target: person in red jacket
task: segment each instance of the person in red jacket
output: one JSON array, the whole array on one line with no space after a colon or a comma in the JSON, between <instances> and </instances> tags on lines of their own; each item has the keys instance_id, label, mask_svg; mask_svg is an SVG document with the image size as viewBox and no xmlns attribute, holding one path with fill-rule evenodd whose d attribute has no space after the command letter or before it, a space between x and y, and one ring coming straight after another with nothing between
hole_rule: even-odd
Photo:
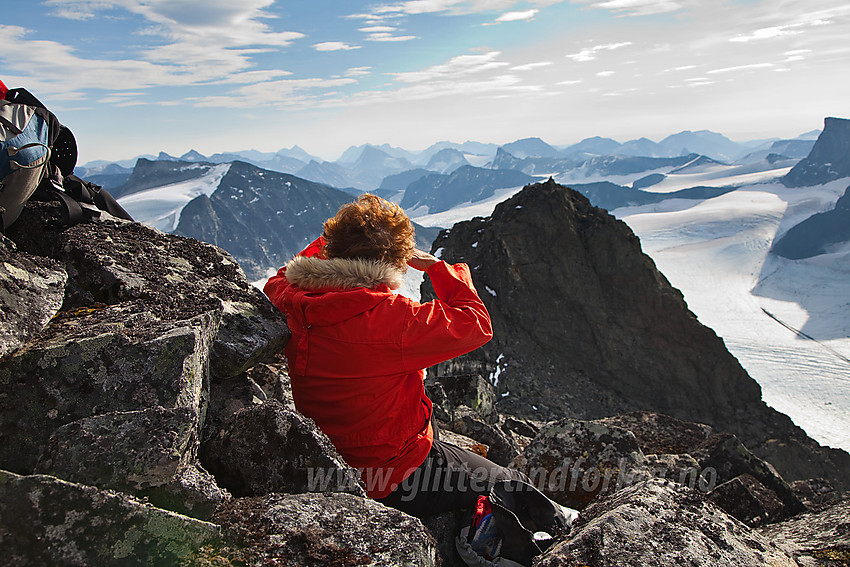
<instances>
[{"instance_id":1,"label":"person in red jacket","mask_svg":"<svg viewBox=\"0 0 850 567\"><path fill-rule=\"evenodd\" d=\"M450 264L415 248L413 224L399 206L367 193L324 222L323 234L269 280L263 291L285 315L292 335L285 349L296 409L316 422L349 465L359 469L369 495L390 506L420 517L448 510L474 506L478 495L486 494L494 481L513 479L528 480L521 472L502 467L480 456L434 438L431 421L432 405L424 390L424 369L482 346L493 336L489 314L477 293L467 264ZM400 287L407 267L427 272L438 299L422 304L393 292Z\"/></svg>"}]
</instances>

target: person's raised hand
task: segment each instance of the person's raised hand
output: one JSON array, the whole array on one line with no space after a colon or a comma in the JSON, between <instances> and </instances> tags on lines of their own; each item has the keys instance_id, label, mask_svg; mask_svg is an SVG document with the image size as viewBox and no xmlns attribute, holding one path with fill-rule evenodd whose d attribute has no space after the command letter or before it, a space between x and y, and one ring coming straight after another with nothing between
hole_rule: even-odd
<instances>
[{"instance_id":1,"label":"person's raised hand","mask_svg":"<svg viewBox=\"0 0 850 567\"><path fill-rule=\"evenodd\" d=\"M439 259L429 253L416 249L414 249L412 258L408 262L409 266L417 270L424 271L434 264L440 261Z\"/></svg>"}]
</instances>

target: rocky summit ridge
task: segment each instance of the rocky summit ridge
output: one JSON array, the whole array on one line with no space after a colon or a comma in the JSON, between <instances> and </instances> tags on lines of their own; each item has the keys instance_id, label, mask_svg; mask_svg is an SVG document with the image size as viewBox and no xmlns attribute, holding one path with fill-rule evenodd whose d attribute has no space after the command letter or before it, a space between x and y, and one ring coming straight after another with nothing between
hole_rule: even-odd
<instances>
[{"instance_id":1,"label":"rocky summit ridge","mask_svg":"<svg viewBox=\"0 0 850 567\"><path fill-rule=\"evenodd\" d=\"M313 565L459 566L452 544L464 516L450 513L418 520L366 498L356 472L345 464L315 424L294 409L285 363L278 356L289 335L284 319L248 281L234 258L215 246L109 217L64 229L58 208L48 203L29 203L18 222L0 240L0 547L6 565L108 566L161 565ZM519 378L504 374L497 387L477 373L430 371L427 386L444 437L525 471L554 499L583 509L570 534L560 534L534 565L843 565L850 549L848 501L842 498L840 474L788 482L764 457L723 426L694 423L656 412L619 410L646 404L647 397L636 396L634 404L614 403L615 391L574 398L559 416L552 397L546 415L528 413L529 406L502 403L516 395ZM568 209L579 233L625 269L635 269L630 250L618 251L618 236L606 235L604 218L589 219L580 204ZM550 264L530 262L544 272L581 258L557 256L554 243L525 250L527 259L503 266L518 283L534 249L549 251ZM490 302L501 332L519 341L521 321L504 323L507 311ZM547 365L527 367L528 401L553 383L544 371L537 387L530 378ZM605 312L598 316L615 328L627 345L638 340L623 323ZM479 288L508 293L476 269ZM533 195L567 190L543 185L525 189ZM583 290L594 297L604 296L590 279ZM506 237L523 228L521 223L501 226ZM616 362L598 367L600 375L619 368ZM591 358L583 363L587 376L594 375ZM814 459L792 443L787 450ZM551 341L538 347L541 362ZM533 205L512 201L512 210ZM590 405L579 417L580 400Z\"/></svg>"},{"instance_id":2,"label":"rocky summit ridge","mask_svg":"<svg viewBox=\"0 0 850 567\"><path fill-rule=\"evenodd\" d=\"M759 387L711 329L702 325L688 308L683 297L656 268L652 259L641 251L640 242L626 224L591 204L584 196L551 180L530 186L498 205L490 217L463 222L442 233L433 244L447 262L467 262L493 321L494 339L473 353L438 366L437 374L479 373L490 378L502 395L499 404L506 412L534 419L553 419L564 416L591 420L630 411L648 410L706 424L736 435L749 447L791 480L824 476L850 488L850 457L846 452L821 447L787 417L764 404Z\"/></svg>"}]
</instances>

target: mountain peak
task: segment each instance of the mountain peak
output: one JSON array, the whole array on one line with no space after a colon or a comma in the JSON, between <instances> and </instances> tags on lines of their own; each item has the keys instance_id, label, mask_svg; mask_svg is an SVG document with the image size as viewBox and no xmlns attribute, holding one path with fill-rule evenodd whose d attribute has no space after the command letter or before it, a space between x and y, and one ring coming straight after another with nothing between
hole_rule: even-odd
<instances>
[{"instance_id":1,"label":"mountain peak","mask_svg":"<svg viewBox=\"0 0 850 567\"><path fill-rule=\"evenodd\" d=\"M528 137L502 146L503 149L518 158L535 157L553 157L559 154L557 150L538 137Z\"/></svg>"},{"instance_id":2,"label":"mountain peak","mask_svg":"<svg viewBox=\"0 0 850 567\"><path fill-rule=\"evenodd\" d=\"M641 409L710 424L735 435L764 455L772 450L771 440L781 439L788 449L818 452L820 448L798 430L788 418L762 403L760 387L727 350L722 340L690 312L683 298L642 251L638 239L626 224L593 205L584 196L551 180L528 186L498 205L490 216L459 223L436 238L432 249L441 249L441 258L450 263L463 262L472 267L473 279L491 317L494 335L490 342L469 354L436 366L436 376L475 374L492 377L501 393L511 392L499 402L510 413L542 421L560 415L581 419L591 419ZM775 461L785 478L807 478L819 465L841 470L838 461L827 464L785 457ZM423 285L423 300L432 298L430 291Z\"/></svg>"}]
</instances>

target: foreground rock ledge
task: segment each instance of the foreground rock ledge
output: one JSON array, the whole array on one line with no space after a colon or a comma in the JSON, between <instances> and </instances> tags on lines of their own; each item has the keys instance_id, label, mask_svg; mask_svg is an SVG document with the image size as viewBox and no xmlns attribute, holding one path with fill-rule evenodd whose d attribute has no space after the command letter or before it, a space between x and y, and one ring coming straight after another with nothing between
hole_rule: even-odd
<instances>
[{"instance_id":1,"label":"foreground rock ledge","mask_svg":"<svg viewBox=\"0 0 850 567\"><path fill-rule=\"evenodd\" d=\"M586 509L567 540L557 544L547 552L534 567L553 567L566 565L678 567L682 565L798 567L798 563L785 551L704 500L697 492L671 481L653 479L621 491L612 497L599 502Z\"/></svg>"},{"instance_id":2,"label":"foreground rock ledge","mask_svg":"<svg viewBox=\"0 0 850 567\"><path fill-rule=\"evenodd\" d=\"M21 476L0 470L0 547L5 565L45 565L119 567L174 565L194 555L196 550L219 541L220 530L218 526L157 508L124 494L69 482L45 475Z\"/></svg>"}]
</instances>

